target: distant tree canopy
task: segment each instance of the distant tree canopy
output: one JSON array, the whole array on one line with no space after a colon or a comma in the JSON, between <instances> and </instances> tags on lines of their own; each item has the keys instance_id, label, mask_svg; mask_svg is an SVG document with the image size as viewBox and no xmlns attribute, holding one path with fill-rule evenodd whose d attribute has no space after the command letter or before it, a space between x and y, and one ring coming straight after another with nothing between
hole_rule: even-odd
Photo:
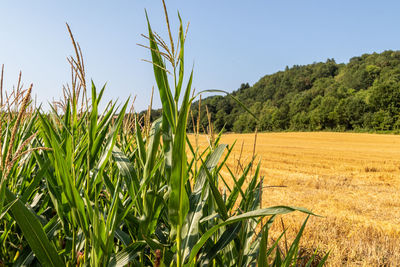
<instances>
[{"instance_id":1,"label":"distant tree canopy","mask_svg":"<svg viewBox=\"0 0 400 267\"><path fill-rule=\"evenodd\" d=\"M239 89L231 93L257 116L258 122L229 96L212 96L201 100L200 119L201 130L207 129L208 123L206 105L216 131L221 130L224 126L226 131L237 132L253 132L256 127L261 131L313 131L326 130L343 131L347 130L388 131L400 129L400 51L386 51L381 53L365 54L359 57L354 57L346 64L337 64L333 58L323 62L302 66L295 65L282 71L262 77L258 82L251 86L247 83L242 84ZM197 124L199 101L193 103L191 112L194 119L189 119L189 129L193 129L193 122Z\"/></svg>"}]
</instances>

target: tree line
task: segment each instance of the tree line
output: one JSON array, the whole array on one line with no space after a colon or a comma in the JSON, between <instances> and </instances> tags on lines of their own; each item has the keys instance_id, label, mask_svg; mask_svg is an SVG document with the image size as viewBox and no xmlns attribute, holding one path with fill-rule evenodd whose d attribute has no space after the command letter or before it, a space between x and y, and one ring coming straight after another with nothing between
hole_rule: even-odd
<instances>
[{"instance_id":1,"label":"tree line","mask_svg":"<svg viewBox=\"0 0 400 267\"><path fill-rule=\"evenodd\" d=\"M334 59L302 66L296 65L273 74L264 76L252 86L247 83L241 84L240 88L230 94L241 102L257 117L257 120L230 96L212 96L201 100L201 105L199 110L199 101L193 103L191 109L191 115L194 119L189 119L189 130L193 130L193 122L196 126L199 117L200 131L207 129L210 118L215 131L225 130L229 132L253 132L256 128L260 131L321 131L325 130L338 131L395 131L400 129L400 51L385 51L381 53L366 54L351 58L347 64L337 64ZM162 110L153 110L152 117L158 116Z\"/></svg>"}]
</instances>

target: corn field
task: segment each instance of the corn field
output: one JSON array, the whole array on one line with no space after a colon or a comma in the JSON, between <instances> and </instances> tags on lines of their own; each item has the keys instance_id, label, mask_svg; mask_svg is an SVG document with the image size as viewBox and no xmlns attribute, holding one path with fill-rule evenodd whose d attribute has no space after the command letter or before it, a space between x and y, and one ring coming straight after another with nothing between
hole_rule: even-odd
<instances>
[{"instance_id":1,"label":"corn field","mask_svg":"<svg viewBox=\"0 0 400 267\"><path fill-rule=\"evenodd\" d=\"M52 104L50 113L34 105L31 97L32 85L25 91L20 83L13 92L4 97L1 81L0 154L1 179L0 187L0 266L295 266L299 261L300 237L311 212L307 209L287 206L261 207L263 179L260 175L260 165L252 159L240 174L230 172L229 182L220 173L223 168L229 170L226 164L233 147L220 143L221 133L212 139L207 147L201 149L189 141L186 133L192 100L196 97L192 89L193 72L184 80L184 46L187 32L180 17L177 42L173 40L166 8L164 4L169 36L169 44L153 31L149 23L146 39L158 92L162 103L163 116L151 123L149 115L141 118L129 108L130 100L120 104L111 101L101 113L99 107L105 88L97 89L94 83L86 80L82 51L68 28L76 54L69 58L72 74L71 83L64 88L64 98ZM268 231L277 215L299 211L305 214L305 221L295 240L285 250L279 243L284 234L274 241L269 238ZM327 257L317 263L311 254L304 264L308 266L322 266ZM221 192L218 188L229 184L227 191Z\"/></svg>"}]
</instances>

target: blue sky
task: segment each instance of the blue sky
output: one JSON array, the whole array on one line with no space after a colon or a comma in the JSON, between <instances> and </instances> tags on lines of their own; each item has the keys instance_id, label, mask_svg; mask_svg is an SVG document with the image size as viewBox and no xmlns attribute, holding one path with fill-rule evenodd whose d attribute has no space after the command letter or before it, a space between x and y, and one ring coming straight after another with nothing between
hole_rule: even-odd
<instances>
[{"instance_id":1,"label":"blue sky","mask_svg":"<svg viewBox=\"0 0 400 267\"><path fill-rule=\"evenodd\" d=\"M194 86L197 91L213 88L231 91L236 89L244 82L254 83L263 76L296 64L307 64L332 58L339 62L346 62L352 57L367 53L400 49L400 30L399 1L235 1L188 1L167 1L171 24L177 28L177 10L185 22L190 21L186 51L186 64L189 68L186 73L194 66ZM137 96L135 110L146 109L150 99L151 87L155 85L151 65L140 60L149 58L149 52L135 44L147 42L139 35L146 32L145 7L148 13L154 30L167 39L161 0L143 1L76 1L24 0L16 1L6 0L0 4L0 64L5 64L5 87L10 88L16 83L19 71L22 70L24 84L34 83L34 91L39 101L46 103L61 96L63 85L70 81L69 66L65 58L74 52L64 24L68 22L84 53L88 78L92 78L97 86L101 86L106 82L105 102L111 99L123 101L129 96ZM157 94L153 105L160 107L159 98Z\"/></svg>"}]
</instances>

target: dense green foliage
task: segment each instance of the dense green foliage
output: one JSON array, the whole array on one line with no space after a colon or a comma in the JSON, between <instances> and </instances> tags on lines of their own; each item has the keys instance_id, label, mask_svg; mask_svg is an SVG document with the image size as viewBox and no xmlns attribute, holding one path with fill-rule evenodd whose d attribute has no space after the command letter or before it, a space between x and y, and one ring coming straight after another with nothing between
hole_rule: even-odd
<instances>
[{"instance_id":1,"label":"dense green foliage","mask_svg":"<svg viewBox=\"0 0 400 267\"><path fill-rule=\"evenodd\" d=\"M237 98L243 103L258 117L258 121L242 108L230 96L214 96L204 99L201 103L201 125L205 126L208 122L205 105L207 107L216 130L221 130L224 126L227 131L240 132L252 132L257 128L262 131L280 131L284 130L299 131L314 131L325 130L344 131L348 130L363 131L391 131L400 129L400 51L386 51L382 53L365 54L359 57L354 57L346 64L337 64L333 59L329 59L324 63L318 63L302 66L294 66L270 75L266 75L251 87L247 84L242 84L240 88L231 94ZM192 105L193 118L198 118L198 101Z\"/></svg>"}]
</instances>

